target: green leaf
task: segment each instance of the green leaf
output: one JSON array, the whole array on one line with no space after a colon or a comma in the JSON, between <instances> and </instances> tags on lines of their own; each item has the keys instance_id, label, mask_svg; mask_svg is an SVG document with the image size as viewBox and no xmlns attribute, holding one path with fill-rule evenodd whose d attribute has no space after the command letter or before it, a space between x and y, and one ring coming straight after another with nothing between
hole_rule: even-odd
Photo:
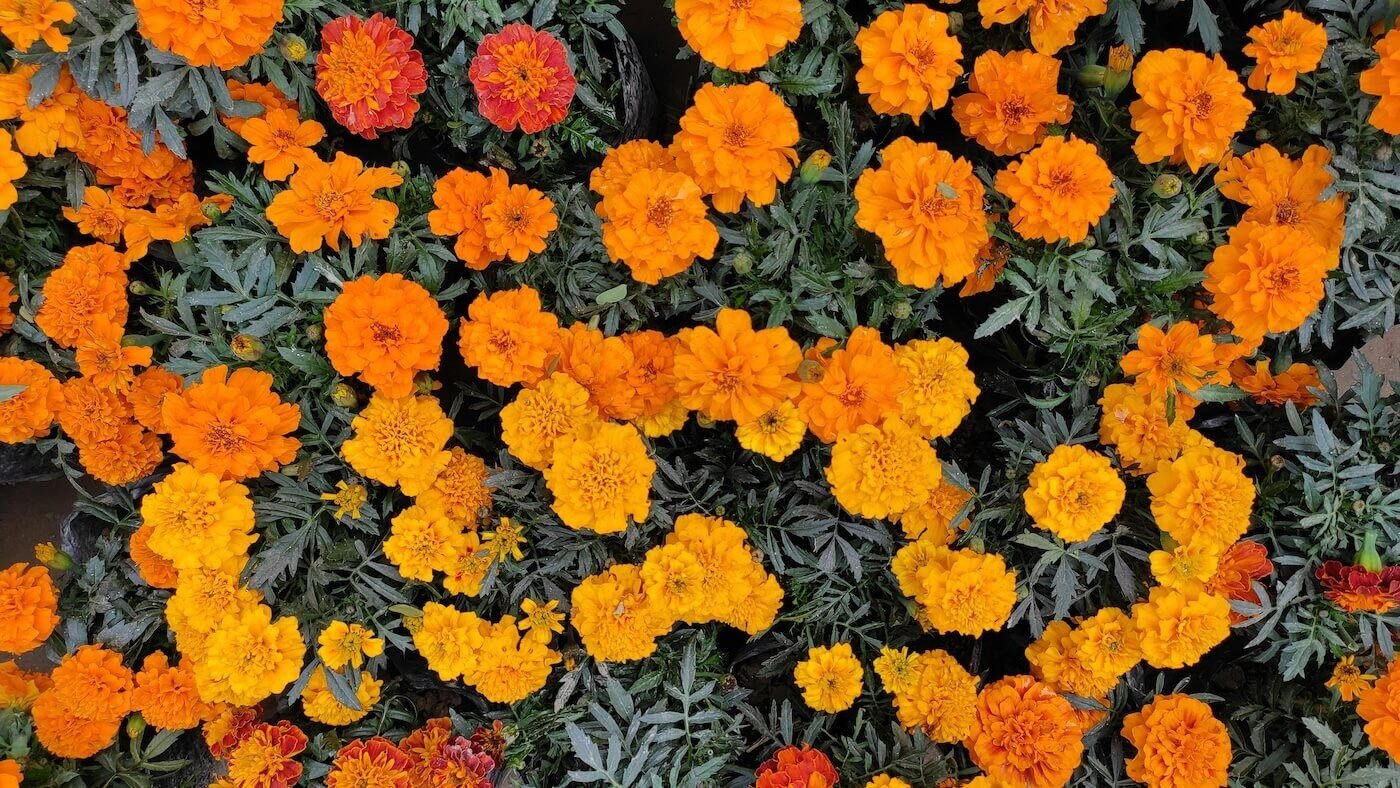
<instances>
[{"instance_id":1,"label":"green leaf","mask_svg":"<svg viewBox=\"0 0 1400 788\"><path fill-rule=\"evenodd\" d=\"M976 331L973 338L980 339L992 335L1009 325L1022 315L1031 303L1032 295L1026 295L1008 302L994 310Z\"/></svg>"},{"instance_id":2,"label":"green leaf","mask_svg":"<svg viewBox=\"0 0 1400 788\"><path fill-rule=\"evenodd\" d=\"M623 300L627 294L627 285L623 283L600 293L595 298L595 302L600 305L607 305L617 303Z\"/></svg>"}]
</instances>

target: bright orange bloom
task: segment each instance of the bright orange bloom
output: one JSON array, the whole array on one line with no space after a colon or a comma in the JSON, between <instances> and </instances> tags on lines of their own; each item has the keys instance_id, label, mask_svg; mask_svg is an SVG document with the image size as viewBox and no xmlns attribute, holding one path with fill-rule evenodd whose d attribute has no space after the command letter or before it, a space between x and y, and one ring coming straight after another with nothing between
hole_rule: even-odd
<instances>
[{"instance_id":1,"label":"bright orange bloom","mask_svg":"<svg viewBox=\"0 0 1400 788\"><path fill-rule=\"evenodd\" d=\"M678 0L674 8L680 32L686 43L708 62L726 70L747 72L764 65L771 57L798 39L803 25L802 10L799 0L761 0L738 3L728 0Z\"/></svg>"},{"instance_id":2,"label":"bright orange bloom","mask_svg":"<svg viewBox=\"0 0 1400 788\"><path fill-rule=\"evenodd\" d=\"M15 315L13 308L13 304L18 301L18 295L15 291L14 282L7 274L0 272L0 335L13 329Z\"/></svg>"},{"instance_id":3,"label":"bright orange bloom","mask_svg":"<svg viewBox=\"0 0 1400 788\"><path fill-rule=\"evenodd\" d=\"M602 200L598 215L607 217L602 226L602 240L611 260L627 264L635 281L655 285L662 279L683 272L698 258L712 259L719 239L719 232L709 218L700 188L689 176L675 171L648 169L636 173L624 190Z\"/></svg>"},{"instance_id":4,"label":"bright orange bloom","mask_svg":"<svg viewBox=\"0 0 1400 788\"><path fill-rule=\"evenodd\" d=\"M339 252L342 233L357 248L366 238L379 239L387 238L398 215L398 206L390 201L372 196L380 189L399 186L404 180L391 169L384 167L364 167L360 159L338 151L333 162L304 161L290 180L289 188L279 193L266 209L266 216L288 240L294 253L318 251L324 243Z\"/></svg>"},{"instance_id":5,"label":"bright orange bloom","mask_svg":"<svg viewBox=\"0 0 1400 788\"><path fill-rule=\"evenodd\" d=\"M1066 785L1081 759L1083 751L1082 734L1073 709L1069 702L1029 676L1011 676L984 687L978 697L973 730L964 742L972 761L994 780L1028 788L1057 788Z\"/></svg>"},{"instance_id":6,"label":"bright orange bloom","mask_svg":"<svg viewBox=\"0 0 1400 788\"><path fill-rule=\"evenodd\" d=\"M900 414L900 395L909 383L909 376L896 359L894 350L882 341L879 331L862 326L856 328L840 348L834 340L825 339L807 353L807 359L820 365L822 372L815 380L803 383L797 403L811 432L823 442L832 443L841 434L867 424L876 425L888 417Z\"/></svg>"},{"instance_id":7,"label":"bright orange bloom","mask_svg":"<svg viewBox=\"0 0 1400 788\"><path fill-rule=\"evenodd\" d=\"M1123 719L1123 737L1138 751L1125 765L1130 778L1153 788L1222 788L1227 785L1232 749L1226 726L1214 717L1208 705L1187 695L1159 695L1149 704Z\"/></svg>"},{"instance_id":8,"label":"bright orange bloom","mask_svg":"<svg viewBox=\"0 0 1400 788\"><path fill-rule=\"evenodd\" d=\"M479 111L485 118L504 131L514 131L517 127L526 134L535 134L564 119L576 89L576 80L569 67L563 44L552 35L521 22L504 26L500 32L483 37L470 66L468 75L477 94Z\"/></svg>"},{"instance_id":9,"label":"bright orange bloom","mask_svg":"<svg viewBox=\"0 0 1400 788\"><path fill-rule=\"evenodd\" d=\"M1044 140L1051 124L1066 124L1070 119L1073 105L1070 99L1059 92L1060 60L1025 49L1003 54L990 49L977 57L968 84L969 92L954 99L952 112L964 134L997 155L1014 155L1030 149Z\"/></svg>"},{"instance_id":10,"label":"bright orange bloom","mask_svg":"<svg viewBox=\"0 0 1400 788\"><path fill-rule=\"evenodd\" d=\"M357 788L361 786L375 786L379 788L411 788L421 784L412 782L411 775L415 765L412 756L386 739L377 736L366 740L354 740L345 745L337 752L330 771L325 778L326 788Z\"/></svg>"},{"instance_id":11,"label":"bright orange bloom","mask_svg":"<svg viewBox=\"0 0 1400 788\"><path fill-rule=\"evenodd\" d=\"M77 343L75 357L81 374L98 386L117 391L125 391L131 387L136 375L135 368L148 366L152 359L152 348L144 346L123 344L124 329L118 324L106 322L98 322L89 327Z\"/></svg>"},{"instance_id":12,"label":"bright orange bloom","mask_svg":"<svg viewBox=\"0 0 1400 788\"><path fill-rule=\"evenodd\" d=\"M1251 28L1248 33L1250 41L1243 49L1244 55L1255 58L1257 65L1247 80L1248 87L1255 90L1266 90L1270 93L1284 95L1292 92L1296 86L1297 74L1313 72L1319 65L1327 45L1327 34L1323 25L1309 20L1297 11L1289 9L1279 18Z\"/></svg>"},{"instance_id":13,"label":"bright orange bloom","mask_svg":"<svg viewBox=\"0 0 1400 788\"><path fill-rule=\"evenodd\" d=\"M28 168L21 154L13 149L9 132L0 129L0 210L9 209L18 199L18 191L14 184L28 172Z\"/></svg>"},{"instance_id":14,"label":"bright orange bloom","mask_svg":"<svg viewBox=\"0 0 1400 788\"><path fill-rule=\"evenodd\" d=\"M1139 134L1133 146L1140 162L1148 164L1167 159L1174 163L1185 162L1194 173L1207 164L1219 163L1228 151L1234 135L1244 128L1254 105L1244 97L1244 87L1220 55L1209 57L1201 53L1177 49L1146 52L1133 72L1133 83L1141 97L1131 103L1132 128Z\"/></svg>"},{"instance_id":15,"label":"bright orange bloom","mask_svg":"<svg viewBox=\"0 0 1400 788\"><path fill-rule=\"evenodd\" d=\"M1151 323L1145 324L1138 330L1137 348L1124 355L1120 366L1125 374L1136 377L1135 384L1141 390L1157 395L1164 395L1179 388L1191 393L1207 383L1228 384L1230 380L1229 372L1221 367L1217 358L1213 336L1209 334L1201 335L1196 324L1184 321L1173 324L1166 332Z\"/></svg>"},{"instance_id":16,"label":"bright orange bloom","mask_svg":"<svg viewBox=\"0 0 1400 788\"><path fill-rule=\"evenodd\" d=\"M16 63L9 73L0 73L0 119L20 121L13 135L16 148L26 156L53 157L59 148L75 148L81 140L81 126L78 114L80 94L67 67L61 69L57 83L47 97L32 108L28 103L32 77L39 71L40 65Z\"/></svg>"},{"instance_id":17,"label":"bright orange bloom","mask_svg":"<svg viewBox=\"0 0 1400 788\"><path fill-rule=\"evenodd\" d=\"M1324 250L1307 233L1284 226L1270 226L1245 223L1230 230L1228 243L1217 248L1211 262L1206 266L1204 287L1214 298L1210 310L1233 325L1235 334L1248 338L1295 329L1317 308L1322 298L1327 273L1338 264L1338 257Z\"/></svg>"},{"instance_id":18,"label":"bright orange bloom","mask_svg":"<svg viewBox=\"0 0 1400 788\"><path fill-rule=\"evenodd\" d=\"M1368 117L1368 123L1387 134L1400 136L1400 28L1393 28L1375 44L1375 50L1379 57L1377 63L1360 75L1360 88L1362 92L1379 97L1377 103Z\"/></svg>"},{"instance_id":19,"label":"bright orange bloom","mask_svg":"<svg viewBox=\"0 0 1400 788\"><path fill-rule=\"evenodd\" d=\"M64 405L61 385L46 368L36 362L8 356L0 356L0 386L22 385L24 390L0 402L0 443L20 443L48 434L57 412Z\"/></svg>"},{"instance_id":20,"label":"bright orange bloom","mask_svg":"<svg viewBox=\"0 0 1400 788\"><path fill-rule=\"evenodd\" d=\"M105 484L117 486L129 484L150 475L164 457L160 440L157 436L144 430L132 421L120 424L114 437L93 443L79 445L79 461L87 473Z\"/></svg>"},{"instance_id":21,"label":"bright orange bloom","mask_svg":"<svg viewBox=\"0 0 1400 788\"><path fill-rule=\"evenodd\" d=\"M438 180L434 187L433 200L436 208L427 214L430 230L437 235L457 236L453 251L472 270L485 270L489 264L501 258L492 249L486 235L483 214L484 208L509 189L509 182L505 171L491 166L486 175L457 168L452 169Z\"/></svg>"},{"instance_id":22,"label":"bright orange bloom","mask_svg":"<svg viewBox=\"0 0 1400 788\"><path fill-rule=\"evenodd\" d=\"M264 177L271 181L282 181L289 177L294 170L317 157L311 148L325 137L325 128L314 120L302 120L295 110L277 109L267 111L261 116L245 119L238 134L251 145L247 153L249 162L262 165Z\"/></svg>"},{"instance_id":23,"label":"bright orange bloom","mask_svg":"<svg viewBox=\"0 0 1400 788\"><path fill-rule=\"evenodd\" d=\"M413 48L414 39L393 20L379 12L366 19L351 15L333 19L321 29L321 47L316 64L316 90L328 105L336 121L349 130L368 139L376 139L380 130L409 128L419 107L416 96L426 90L426 74L421 53Z\"/></svg>"},{"instance_id":24,"label":"bright orange bloom","mask_svg":"<svg viewBox=\"0 0 1400 788\"><path fill-rule=\"evenodd\" d=\"M1371 687L1361 693L1356 713L1366 722L1365 731L1371 744L1387 753L1392 759L1400 757L1400 661L1392 661L1385 674Z\"/></svg>"},{"instance_id":25,"label":"bright orange bloom","mask_svg":"<svg viewBox=\"0 0 1400 788\"><path fill-rule=\"evenodd\" d=\"M1331 159L1331 152L1319 145L1311 145L1298 160L1289 158L1267 143L1239 157L1229 156L1214 176L1222 196L1248 206L1241 221L1269 225L1287 226L1307 231L1317 243L1335 255L1343 240L1346 197L1342 191L1324 199L1322 195L1332 186L1334 178L1327 168Z\"/></svg>"},{"instance_id":26,"label":"bright orange bloom","mask_svg":"<svg viewBox=\"0 0 1400 788\"><path fill-rule=\"evenodd\" d=\"M544 251L547 237L558 227L558 219L553 209L553 202L542 192L521 184L515 184L496 194L481 209L482 228L488 248L495 259L508 258L517 263L523 262L531 255Z\"/></svg>"},{"instance_id":27,"label":"bright orange bloom","mask_svg":"<svg viewBox=\"0 0 1400 788\"><path fill-rule=\"evenodd\" d=\"M14 660L0 662L0 710L13 710L24 711L29 709L41 693L53 685L47 674L29 672L21 669Z\"/></svg>"},{"instance_id":28,"label":"bright orange bloom","mask_svg":"<svg viewBox=\"0 0 1400 788\"><path fill-rule=\"evenodd\" d=\"M644 171L655 170L666 172L679 172L674 155L658 142L638 139L629 141L615 147L609 148L599 166L590 173L589 186L601 199L595 209L601 219L607 219L607 205L609 200L624 193L634 178Z\"/></svg>"},{"instance_id":29,"label":"bright orange bloom","mask_svg":"<svg viewBox=\"0 0 1400 788\"><path fill-rule=\"evenodd\" d=\"M1232 376L1236 384L1258 403L1279 406L1291 401L1301 409L1317 404L1318 398L1310 389L1320 389L1322 385L1316 366L1298 362L1276 374L1271 370L1272 363L1265 358L1251 365L1240 360L1232 364Z\"/></svg>"},{"instance_id":30,"label":"bright orange bloom","mask_svg":"<svg viewBox=\"0 0 1400 788\"><path fill-rule=\"evenodd\" d=\"M1268 557L1266 548L1261 543L1241 540L1230 546L1220 558L1215 574L1206 584L1206 592L1223 597L1230 601L1242 601L1257 605L1261 601L1253 586L1253 582L1267 577L1273 573L1274 567ZM1230 617L1232 625L1244 620L1245 616L1232 610Z\"/></svg>"},{"instance_id":31,"label":"bright orange bloom","mask_svg":"<svg viewBox=\"0 0 1400 788\"><path fill-rule=\"evenodd\" d=\"M49 752L59 757L88 758L112 743L122 720L131 709L134 680L132 672L122 664L121 655L101 646L87 645L66 656L51 674L53 685L39 696L31 710L39 740Z\"/></svg>"},{"instance_id":32,"label":"bright orange bloom","mask_svg":"<svg viewBox=\"0 0 1400 788\"><path fill-rule=\"evenodd\" d=\"M1012 225L1023 238L1079 243L1107 212L1116 194L1113 175L1093 144L1071 136L1050 138L999 173L995 180L996 189L1014 203L1009 215Z\"/></svg>"},{"instance_id":33,"label":"bright orange bloom","mask_svg":"<svg viewBox=\"0 0 1400 788\"><path fill-rule=\"evenodd\" d=\"M226 79L226 86L233 100L255 103L262 106L262 116L276 110L298 110L297 103L289 99L274 84L246 83L231 79ZM219 115L221 119L230 131L239 134L243 126L251 117Z\"/></svg>"},{"instance_id":34,"label":"bright orange bloom","mask_svg":"<svg viewBox=\"0 0 1400 788\"><path fill-rule=\"evenodd\" d=\"M385 274L377 278L366 276L350 281L324 313L326 352L337 372L342 375L357 375L366 383L392 398L407 396L414 391L414 376L419 370L437 370L448 323L441 309L426 289L398 274Z\"/></svg>"},{"instance_id":35,"label":"bright orange bloom","mask_svg":"<svg viewBox=\"0 0 1400 788\"><path fill-rule=\"evenodd\" d=\"M1349 655L1341 658L1335 666L1331 675L1324 686L1336 689L1340 698L1343 702L1350 702L1354 701L1371 688L1376 676L1372 674L1364 673L1362 668L1356 665L1354 656Z\"/></svg>"},{"instance_id":36,"label":"bright orange bloom","mask_svg":"<svg viewBox=\"0 0 1400 788\"><path fill-rule=\"evenodd\" d=\"M789 746L778 750L774 756L759 766L755 774L755 788L835 788L839 777L829 758L822 752L813 749L804 743L801 747Z\"/></svg>"},{"instance_id":37,"label":"bright orange bloom","mask_svg":"<svg viewBox=\"0 0 1400 788\"><path fill-rule=\"evenodd\" d=\"M62 209L63 217L76 224L79 231L107 244L114 244L123 239L123 235L128 223L135 218L134 213L119 202L113 199L110 192L96 186L89 186L84 189L81 206L76 209L66 206Z\"/></svg>"},{"instance_id":38,"label":"bright orange bloom","mask_svg":"<svg viewBox=\"0 0 1400 788\"><path fill-rule=\"evenodd\" d=\"M161 434L166 433L162 412L164 399L170 394L180 392L183 388L184 378L159 366L152 366L136 375L132 385L124 394L128 404L136 421L148 429Z\"/></svg>"},{"instance_id":39,"label":"bright orange bloom","mask_svg":"<svg viewBox=\"0 0 1400 788\"><path fill-rule=\"evenodd\" d=\"M187 665L170 666L166 653L158 651L146 656L141 669L136 675L132 703L133 710L138 711L149 724L160 730L186 730L194 728L215 715L216 707L202 701L197 691L194 673Z\"/></svg>"},{"instance_id":40,"label":"bright orange bloom","mask_svg":"<svg viewBox=\"0 0 1400 788\"><path fill-rule=\"evenodd\" d=\"M641 418L656 416L669 408L676 399L674 367L676 340L653 329L626 333L621 338L631 353L634 362L626 375L632 394L641 410Z\"/></svg>"},{"instance_id":41,"label":"bright orange bloom","mask_svg":"<svg viewBox=\"0 0 1400 788\"><path fill-rule=\"evenodd\" d=\"M142 581L153 588L174 589L177 583L178 574L174 564L149 548L149 539L155 528L150 524L144 523L133 532L129 540L129 551L131 559L137 569Z\"/></svg>"},{"instance_id":42,"label":"bright orange bloom","mask_svg":"<svg viewBox=\"0 0 1400 788\"><path fill-rule=\"evenodd\" d=\"M241 66L253 56L262 52L275 27L283 18L283 0L134 0L140 33L159 48L184 57L193 66L215 66L225 70Z\"/></svg>"},{"instance_id":43,"label":"bright orange bloom","mask_svg":"<svg viewBox=\"0 0 1400 788\"><path fill-rule=\"evenodd\" d=\"M861 67L855 75L859 91L869 97L872 108L881 115L909 115L916 124L927 111L945 106L956 78L962 74L962 48L957 38L949 32L949 16L922 4L910 3L900 8L883 12L869 25L858 32L854 40L860 52Z\"/></svg>"},{"instance_id":44,"label":"bright orange bloom","mask_svg":"<svg viewBox=\"0 0 1400 788\"><path fill-rule=\"evenodd\" d=\"M559 353L560 339L558 320L553 314L542 309L538 292L526 284L517 289L478 294L468 309L468 317L460 322L459 350L465 363L474 368L483 379L500 386L510 386L520 382L530 387L545 377L547 367Z\"/></svg>"},{"instance_id":45,"label":"bright orange bloom","mask_svg":"<svg viewBox=\"0 0 1400 788\"><path fill-rule=\"evenodd\" d=\"M74 347L83 336L87 327L102 322L125 325L127 310L125 263L113 248L104 244L96 244L85 247L74 247L65 255L64 263L51 273L43 287L44 301L35 317L35 323L53 341L63 347Z\"/></svg>"},{"instance_id":46,"label":"bright orange bloom","mask_svg":"<svg viewBox=\"0 0 1400 788\"><path fill-rule=\"evenodd\" d=\"M629 372L633 369L635 360L629 345L620 337L607 337L599 330L582 323L576 323L560 331L558 369L588 390L591 402L598 413L606 419L628 420L641 416L642 404L629 379Z\"/></svg>"},{"instance_id":47,"label":"bright orange bloom","mask_svg":"<svg viewBox=\"0 0 1400 788\"><path fill-rule=\"evenodd\" d=\"M121 426L132 421L130 408L118 393L110 388L97 385L92 380L82 377L74 377L62 383L62 402L55 415L61 427L80 446L117 438Z\"/></svg>"},{"instance_id":48,"label":"bright orange bloom","mask_svg":"<svg viewBox=\"0 0 1400 788\"><path fill-rule=\"evenodd\" d=\"M252 786L258 788L290 788L298 783L304 768L295 758L307 748L308 740L304 733L290 722L284 720L276 724L258 723L227 753L228 776L236 786Z\"/></svg>"},{"instance_id":49,"label":"bright orange bloom","mask_svg":"<svg viewBox=\"0 0 1400 788\"><path fill-rule=\"evenodd\" d=\"M1107 10L1107 0L979 0L978 8L984 28L989 28L994 24L1008 24L1024 16L1029 16L1029 30L1033 48L1042 54L1052 55L1074 42L1077 28L1091 16L1102 14Z\"/></svg>"},{"instance_id":50,"label":"bright orange bloom","mask_svg":"<svg viewBox=\"0 0 1400 788\"><path fill-rule=\"evenodd\" d=\"M54 52L66 52L69 45L69 37L59 31L58 26L76 19L76 10L73 5L62 0L4 0L0 5L0 32L19 52L28 52L38 40L43 40Z\"/></svg>"},{"instance_id":51,"label":"bright orange bloom","mask_svg":"<svg viewBox=\"0 0 1400 788\"><path fill-rule=\"evenodd\" d=\"M723 308L717 314L715 330L704 326L683 329L678 333L674 367L678 399L687 408L699 411L713 420L750 421L797 394L801 385L792 377L801 361L801 350L782 326L753 331L751 315L742 310Z\"/></svg>"},{"instance_id":52,"label":"bright orange bloom","mask_svg":"<svg viewBox=\"0 0 1400 788\"><path fill-rule=\"evenodd\" d=\"M165 397L162 408L162 417L173 441L173 452L198 469L234 481L250 478L292 462L302 443L294 437L289 437L297 428L300 416L299 405L283 402L271 389L272 375L245 367L230 373L225 365L207 368L199 381L176 396Z\"/></svg>"},{"instance_id":53,"label":"bright orange bloom","mask_svg":"<svg viewBox=\"0 0 1400 788\"><path fill-rule=\"evenodd\" d=\"M45 567L17 563L0 572L0 652L23 654L41 645L53 631L59 622L57 611L57 591Z\"/></svg>"},{"instance_id":54,"label":"bright orange bloom","mask_svg":"<svg viewBox=\"0 0 1400 788\"><path fill-rule=\"evenodd\" d=\"M673 139L672 148L679 169L689 175L712 200L715 209L723 213L737 212L746 197L755 206L767 205L775 199L777 185L789 179L798 157L794 148L799 136L795 114L769 86L760 82L738 85L720 86L707 82L695 95L693 104L680 119L680 130Z\"/></svg>"}]
</instances>

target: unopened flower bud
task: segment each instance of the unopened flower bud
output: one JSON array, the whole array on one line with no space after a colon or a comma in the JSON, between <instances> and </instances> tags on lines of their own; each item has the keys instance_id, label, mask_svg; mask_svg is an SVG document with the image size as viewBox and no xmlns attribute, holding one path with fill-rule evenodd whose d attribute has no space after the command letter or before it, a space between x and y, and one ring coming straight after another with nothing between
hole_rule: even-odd
<instances>
[{"instance_id":1,"label":"unopened flower bud","mask_svg":"<svg viewBox=\"0 0 1400 788\"><path fill-rule=\"evenodd\" d=\"M810 154L802 164L799 171L801 181L806 184L813 184L821 180L823 174L830 164L832 160L831 154L825 150L817 150Z\"/></svg>"},{"instance_id":2,"label":"unopened flower bud","mask_svg":"<svg viewBox=\"0 0 1400 788\"><path fill-rule=\"evenodd\" d=\"M820 363L811 359L806 359L800 363L797 371L798 377L803 383L816 383L822 381L825 376L825 367Z\"/></svg>"},{"instance_id":3,"label":"unopened flower bud","mask_svg":"<svg viewBox=\"0 0 1400 788\"><path fill-rule=\"evenodd\" d=\"M142 737L147 726L146 722L141 714L139 712L130 714L126 720L125 729L129 738L133 740L138 740Z\"/></svg>"},{"instance_id":4,"label":"unopened flower bud","mask_svg":"<svg viewBox=\"0 0 1400 788\"><path fill-rule=\"evenodd\" d=\"M962 31L964 24L964 16L959 12L955 11L947 12L948 22L947 31L949 35L957 35Z\"/></svg>"},{"instance_id":5,"label":"unopened flower bud","mask_svg":"<svg viewBox=\"0 0 1400 788\"><path fill-rule=\"evenodd\" d=\"M1285 466L1286 462L1283 456L1275 454L1270 457L1269 460L1270 467L1274 470L1280 470Z\"/></svg>"},{"instance_id":6,"label":"unopened flower bud","mask_svg":"<svg viewBox=\"0 0 1400 788\"><path fill-rule=\"evenodd\" d=\"M324 337L324 325L317 323L307 325L304 331L306 337L313 342L318 342Z\"/></svg>"},{"instance_id":7,"label":"unopened flower bud","mask_svg":"<svg viewBox=\"0 0 1400 788\"><path fill-rule=\"evenodd\" d=\"M1164 199L1175 197L1181 192L1182 186L1182 181L1180 177L1171 173L1163 173L1155 179L1152 188L1153 193L1158 197Z\"/></svg>"},{"instance_id":8,"label":"unopened flower bud","mask_svg":"<svg viewBox=\"0 0 1400 788\"><path fill-rule=\"evenodd\" d=\"M1085 377L1085 382L1089 387L1098 387L1102 381L1101 376L1097 373L1091 373Z\"/></svg>"},{"instance_id":9,"label":"unopened flower bud","mask_svg":"<svg viewBox=\"0 0 1400 788\"><path fill-rule=\"evenodd\" d=\"M531 155L536 158L545 158L551 153L552 149L547 139L540 137L536 137L532 139L530 149Z\"/></svg>"},{"instance_id":10,"label":"unopened flower bud","mask_svg":"<svg viewBox=\"0 0 1400 788\"><path fill-rule=\"evenodd\" d=\"M912 304L908 299L903 299L894 303L891 308L891 313L894 318L900 320L908 319L912 314Z\"/></svg>"},{"instance_id":11,"label":"unopened flower bud","mask_svg":"<svg viewBox=\"0 0 1400 788\"><path fill-rule=\"evenodd\" d=\"M1353 564L1371 572L1380 572L1383 566L1380 554L1376 549L1377 533L1369 530L1365 535L1362 547L1358 550L1353 559Z\"/></svg>"},{"instance_id":12,"label":"unopened flower bud","mask_svg":"<svg viewBox=\"0 0 1400 788\"><path fill-rule=\"evenodd\" d=\"M1104 94L1111 98L1115 98L1123 92L1130 83L1134 59L1132 51L1124 43L1110 48L1108 55L1108 63L1103 79Z\"/></svg>"},{"instance_id":13,"label":"unopened flower bud","mask_svg":"<svg viewBox=\"0 0 1400 788\"><path fill-rule=\"evenodd\" d=\"M211 202L205 202L202 206L201 211L205 218L211 222L216 223L221 220L224 215L224 211L217 203Z\"/></svg>"},{"instance_id":14,"label":"unopened flower bud","mask_svg":"<svg viewBox=\"0 0 1400 788\"><path fill-rule=\"evenodd\" d=\"M292 34L288 34L283 36L279 45L279 50L284 58L293 62L300 62L304 60L310 52L306 41L299 36Z\"/></svg>"},{"instance_id":15,"label":"unopened flower bud","mask_svg":"<svg viewBox=\"0 0 1400 788\"><path fill-rule=\"evenodd\" d=\"M1256 131L1255 136L1256 140L1262 142L1270 140L1272 138L1272 134L1267 129L1261 128Z\"/></svg>"},{"instance_id":16,"label":"unopened flower bud","mask_svg":"<svg viewBox=\"0 0 1400 788\"><path fill-rule=\"evenodd\" d=\"M47 567L56 571L66 571L72 568L74 564L71 557L66 553L60 550L51 542L45 542L35 545L34 552L36 559Z\"/></svg>"},{"instance_id":17,"label":"unopened flower bud","mask_svg":"<svg viewBox=\"0 0 1400 788\"><path fill-rule=\"evenodd\" d=\"M230 343L231 350L236 357L243 361L254 362L259 360L265 355L266 345L259 339L250 335L241 333L233 336Z\"/></svg>"},{"instance_id":18,"label":"unopened flower bud","mask_svg":"<svg viewBox=\"0 0 1400 788\"><path fill-rule=\"evenodd\" d=\"M1205 230L1201 230L1192 234L1189 239L1192 244L1199 246L1203 246L1209 243L1211 237L1209 231Z\"/></svg>"},{"instance_id":19,"label":"unopened flower bud","mask_svg":"<svg viewBox=\"0 0 1400 788\"><path fill-rule=\"evenodd\" d=\"M1375 152L1375 156L1378 161L1384 163L1389 162L1393 155L1393 149L1391 145L1386 143L1383 143L1378 146Z\"/></svg>"},{"instance_id":20,"label":"unopened flower bud","mask_svg":"<svg viewBox=\"0 0 1400 788\"><path fill-rule=\"evenodd\" d=\"M349 385L342 382L335 385L332 390L331 397L333 403L339 407L348 408L354 408L358 403L358 396L353 388Z\"/></svg>"},{"instance_id":21,"label":"unopened flower bud","mask_svg":"<svg viewBox=\"0 0 1400 788\"><path fill-rule=\"evenodd\" d=\"M414 378L414 383L415 391L420 394L431 394L441 388L441 384L436 380L426 371L419 371Z\"/></svg>"},{"instance_id":22,"label":"unopened flower bud","mask_svg":"<svg viewBox=\"0 0 1400 788\"><path fill-rule=\"evenodd\" d=\"M696 421L699 426L707 429L715 426L715 420L702 413L697 413Z\"/></svg>"},{"instance_id":23,"label":"unopened flower bud","mask_svg":"<svg viewBox=\"0 0 1400 788\"><path fill-rule=\"evenodd\" d=\"M754 263L752 256L745 251L741 250L735 254L732 260L733 267L736 273L740 275L746 275L752 271Z\"/></svg>"},{"instance_id":24,"label":"unopened flower bud","mask_svg":"<svg viewBox=\"0 0 1400 788\"><path fill-rule=\"evenodd\" d=\"M1366 503L1363 499L1358 499L1353 501L1352 508L1353 514L1360 515L1366 511Z\"/></svg>"},{"instance_id":25,"label":"unopened flower bud","mask_svg":"<svg viewBox=\"0 0 1400 788\"><path fill-rule=\"evenodd\" d=\"M391 170L400 177L406 179L411 176L411 170L409 164L403 160L396 160L391 165Z\"/></svg>"},{"instance_id":26,"label":"unopened flower bud","mask_svg":"<svg viewBox=\"0 0 1400 788\"><path fill-rule=\"evenodd\" d=\"M148 296L158 292L145 283L138 280L139 281L132 281L128 286L128 290L131 294L139 296Z\"/></svg>"},{"instance_id":27,"label":"unopened flower bud","mask_svg":"<svg viewBox=\"0 0 1400 788\"><path fill-rule=\"evenodd\" d=\"M1106 76L1107 70L1104 66L1092 64L1082 67L1077 75L1077 79L1080 85L1087 87L1099 87L1103 86Z\"/></svg>"}]
</instances>

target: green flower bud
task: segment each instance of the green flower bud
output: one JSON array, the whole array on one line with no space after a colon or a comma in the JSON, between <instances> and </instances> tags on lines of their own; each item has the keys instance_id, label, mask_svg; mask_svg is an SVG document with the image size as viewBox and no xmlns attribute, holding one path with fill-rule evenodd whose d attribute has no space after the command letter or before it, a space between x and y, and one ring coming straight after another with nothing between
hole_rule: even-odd
<instances>
[{"instance_id":1,"label":"green flower bud","mask_svg":"<svg viewBox=\"0 0 1400 788\"><path fill-rule=\"evenodd\" d=\"M1171 173L1163 173L1156 178L1151 189L1158 198L1167 199L1177 196L1182 191L1182 181L1180 177Z\"/></svg>"},{"instance_id":2,"label":"green flower bud","mask_svg":"<svg viewBox=\"0 0 1400 788\"><path fill-rule=\"evenodd\" d=\"M1369 530L1365 535L1361 549L1356 553L1353 559L1353 564L1363 568L1370 572L1380 572L1383 566L1380 554L1376 549L1377 533Z\"/></svg>"}]
</instances>

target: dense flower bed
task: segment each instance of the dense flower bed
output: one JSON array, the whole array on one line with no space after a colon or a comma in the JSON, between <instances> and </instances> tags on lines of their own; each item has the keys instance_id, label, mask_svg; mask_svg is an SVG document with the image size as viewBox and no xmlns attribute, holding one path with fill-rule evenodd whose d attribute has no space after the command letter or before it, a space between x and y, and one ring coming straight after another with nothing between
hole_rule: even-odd
<instances>
[{"instance_id":1,"label":"dense flower bed","mask_svg":"<svg viewBox=\"0 0 1400 788\"><path fill-rule=\"evenodd\" d=\"M987 0L898 4L803 0L349 4L270 0L0 0L0 33L10 45L0 90L0 450L66 474L82 496L60 539L0 573L0 652L24 660L0 662L0 785L439 786L1074 786L1381 785L1400 780L1400 666L1392 668L1400 602L1400 396L1358 356L1341 384L1334 371L1395 321L1400 273L1400 178L1392 147L1400 128L1400 4L1383 0Z\"/></svg>"}]
</instances>

